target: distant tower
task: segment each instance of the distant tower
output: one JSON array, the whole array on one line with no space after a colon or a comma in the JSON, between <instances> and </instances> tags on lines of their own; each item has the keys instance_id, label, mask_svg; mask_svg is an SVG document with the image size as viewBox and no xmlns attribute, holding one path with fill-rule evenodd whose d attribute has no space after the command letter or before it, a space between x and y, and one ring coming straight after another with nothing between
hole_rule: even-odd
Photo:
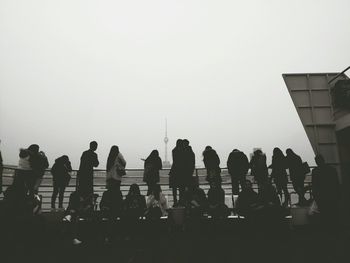
<instances>
[{"instance_id":1,"label":"distant tower","mask_svg":"<svg viewBox=\"0 0 350 263\"><path fill-rule=\"evenodd\" d=\"M167 118L165 121L165 135L164 139L165 147L165 154L163 162L163 168L170 168L171 166L170 162L168 160L168 142L169 140L167 136Z\"/></svg>"}]
</instances>

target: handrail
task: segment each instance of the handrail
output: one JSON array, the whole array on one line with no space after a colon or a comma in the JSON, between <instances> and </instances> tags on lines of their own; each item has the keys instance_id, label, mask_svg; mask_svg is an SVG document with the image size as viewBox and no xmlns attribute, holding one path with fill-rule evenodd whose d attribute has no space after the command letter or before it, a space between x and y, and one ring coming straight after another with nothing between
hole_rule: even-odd
<instances>
[{"instance_id":1,"label":"handrail","mask_svg":"<svg viewBox=\"0 0 350 263\"><path fill-rule=\"evenodd\" d=\"M5 165L3 167L4 169L13 170L22 170L17 167ZM144 169L142 168L127 168L124 170L129 171L144 171ZM97 172L106 172L106 169L95 169L92 171ZM195 172L197 170L201 170L205 171L207 169L204 167L197 167L199 168L195 168ZM161 171L169 171L172 169L170 168L162 168ZM228 170L228 168L226 167L220 167L221 170ZM72 169L72 172L77 172L80 170L78 169ZM45 172L49 172L52 170L50 169L45 169ZM337 165L340 163L326 163L332 165L338 164ZM310 166L309 165L310 169L317 167L315 166ZM273 168L267 168L270 170Z\"/></svg>"}]
</instances>

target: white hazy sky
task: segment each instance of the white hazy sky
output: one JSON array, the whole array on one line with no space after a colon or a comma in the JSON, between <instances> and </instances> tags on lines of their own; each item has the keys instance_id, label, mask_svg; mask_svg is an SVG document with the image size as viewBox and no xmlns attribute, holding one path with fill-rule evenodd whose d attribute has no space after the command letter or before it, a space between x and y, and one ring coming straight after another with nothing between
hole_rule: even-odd
<instances>
[{"instance_id":1,"label":"white hazy sky","mask_svg":"<svg viewBox=\"0 0 350 263\"><path fill-rule=\"evenodd\" d=\"M18 164L18 148L37 143L47 153L51 166L56 157L67 153L77 169L82 151L86 150L91 139L99 142L98 155L103 169L111 145L118 144L130 167L142 167L143 162L139 160L156 147L164 156L164 118L168 117L169 156L177 138L188 138L197 156L197 166L202 166L201 153L206 145L210 145L217 150L224 166L230 151L236 147L250 154L253 147L261 147L270 157L273 147L291 147L312 164L313 152L280 74L299 72L338 72L350 64L350 1L286 0L253 1L157 0L100 1L72 0L49 1L45 0L0 0L0 126L1 150L6 164Z\"/></svg>"}]
</instances>

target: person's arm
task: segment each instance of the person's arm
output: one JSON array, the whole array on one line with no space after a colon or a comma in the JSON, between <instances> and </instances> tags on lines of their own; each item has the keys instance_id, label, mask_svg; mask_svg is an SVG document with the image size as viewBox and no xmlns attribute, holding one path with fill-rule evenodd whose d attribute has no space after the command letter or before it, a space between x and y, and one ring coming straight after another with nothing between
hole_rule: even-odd
<instances>
[{"instance_id":1,"label":"person's arm","mask_svg":"<svg viewBox=\"0 0 350 263\"><path fill-rule=\"evenodd\" d=\"M94 167L98 167L99 163L98 157L96 153L94 153L94 158L93 165Z\"/></svg>"},{"instance_id":2,"label":"person's arm","mask_svg":"<svg viewBox=\"0 0 350 263\"><path fill-rule=\"evenodd\" d=\"M162 168L162 161L160 157L158 160L158 167L160 171Z\"/></svg>"},{"instance_id":3,"label":"person's arm","mask_svg":"<svg viewBox=\"0 0 350 263\"><path fill-rule=\"evenodd\" d=\"M152 205L154 200L154 196L152 195L151 195L147 197L147 201L146 204L147 208L150 208Z\"/></svg>"},{"instance_id":4,"label":"person's arm","mask_svg":"<svg viewBox=\"0 0 350 263\"><path fill-rule=\"evenodd\" d=\"M161 196L160 201L162 206L164 210L167 210L168 208L167 200L164 194L161 194Z\"/></svg>"}]
</instances>

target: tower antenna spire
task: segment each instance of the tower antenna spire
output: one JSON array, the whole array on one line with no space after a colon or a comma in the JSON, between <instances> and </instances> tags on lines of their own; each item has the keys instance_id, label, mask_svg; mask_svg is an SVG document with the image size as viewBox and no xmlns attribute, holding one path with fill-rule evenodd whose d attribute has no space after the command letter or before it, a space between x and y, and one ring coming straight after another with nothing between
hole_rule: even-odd
<instances>
[{"instance_id":1,"label":"tower antenna spire","mask_svg":"<svg viewBox=\"0 0 350 263\"><path fill-rule=\"evenodd\" d=\"M167 118L165 118L165 138L164 136L165 150L164 155L163 168L170 168L170 166L171 166L169 161L168 160L168 141L169 141L167 133Z\"/></svg>"}]
</instances>

